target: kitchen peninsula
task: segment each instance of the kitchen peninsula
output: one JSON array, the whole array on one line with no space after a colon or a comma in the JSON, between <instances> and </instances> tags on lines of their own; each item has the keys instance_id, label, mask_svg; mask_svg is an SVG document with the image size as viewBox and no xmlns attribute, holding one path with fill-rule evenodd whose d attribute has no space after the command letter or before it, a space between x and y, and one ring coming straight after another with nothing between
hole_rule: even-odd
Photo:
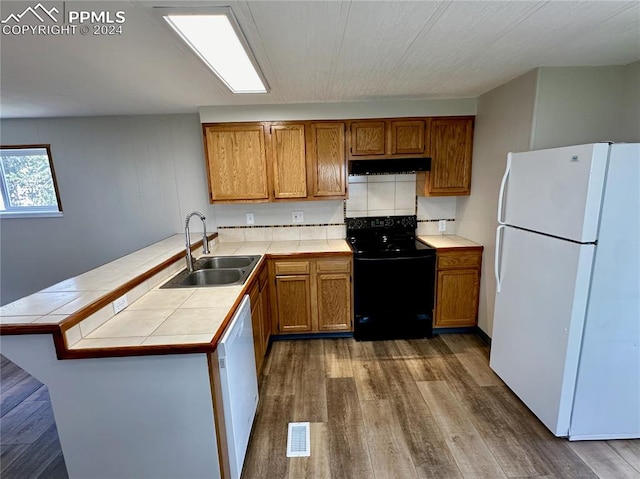
<instances>
[{"instance_id":1,"label":"kitchen peninsula","mask_svg":"<svg viewBox=\"0 0 640 479\"><path fill-rule=\"evenodd\" d=\"M184 267L182 236L176 235L118 260L7 305L1 308L0 342L2 353L48 386L69 477L134 477L138 478L221 477L211 380L211 354L239 302L257 276L268 255L352 255L344 240L231 243L218 243L210 249L212 255L262 255L261 260L243 286L162 290L158 287ZM126 294L128 307L116 315L111 302L119 299ZM194 256L201 256L201 249L196 242Z\"/></svg>"}]
</instances>

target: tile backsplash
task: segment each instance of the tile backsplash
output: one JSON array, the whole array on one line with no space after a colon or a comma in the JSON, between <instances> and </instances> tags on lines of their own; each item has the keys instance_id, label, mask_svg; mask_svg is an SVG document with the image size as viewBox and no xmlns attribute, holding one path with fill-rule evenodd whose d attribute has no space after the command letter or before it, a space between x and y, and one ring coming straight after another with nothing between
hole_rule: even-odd
<instances>
[{"instance_id":1,"label":"tile backsplash","mask_svg":"<svg viewBox=\"0 0 640 479\"><path fill-rule=\"evenodd\" d=\"M346 202L346 217L371 216L406 215L416 214L416 195L415 190L416 174L391 174L383 175L349 176L349 198Z\"/></svg>"},{"instance_id":2,"label":"tile backsplash","mask_svg":"<svg viewBox=\"0 0 640 479\"><path fill-rule=\"evenodd\" d=\"M410 174L369 175L349 175L349 198L344 201L291 202L279 203L224 205L216 205L216 217L220 242L251 241L289 241L339 239L345 237L344 217L371 216L417 215L418 223L417 233L422 235L441 234L438 229L438 220L447 220L446 234L455 234L456 197L416 197L416 173ZM293 225L291 217L293 210L304 211L304 223ZM255 225L246 225L246 216L248 212L254 213Z\"/></svg>"}]
</instances>

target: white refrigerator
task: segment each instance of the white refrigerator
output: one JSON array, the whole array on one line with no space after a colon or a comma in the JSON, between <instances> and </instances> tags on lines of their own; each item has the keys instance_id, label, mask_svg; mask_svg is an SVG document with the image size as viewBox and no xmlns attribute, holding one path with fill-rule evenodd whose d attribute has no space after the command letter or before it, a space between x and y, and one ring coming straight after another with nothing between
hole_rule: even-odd
<instances>
[{"instance_id":1,"label":"white refrigerator","mask_svg":"<svg viewBox=\"0 0 640 479\"><path fill-rule=\"evenodd\" d=\"M500 190L495 268L497 287L490 359L491 368L554 434L574 440L628 438L640 438L640 144L598 143L510 154Z\"/></svg>"}]
</instances>

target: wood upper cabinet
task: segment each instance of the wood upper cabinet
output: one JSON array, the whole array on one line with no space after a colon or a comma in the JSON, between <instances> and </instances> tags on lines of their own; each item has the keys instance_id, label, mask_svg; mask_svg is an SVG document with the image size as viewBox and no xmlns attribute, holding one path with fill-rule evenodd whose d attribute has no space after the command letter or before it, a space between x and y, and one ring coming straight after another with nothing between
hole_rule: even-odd
<instances>
[{"instance_id":1,"label":"wood upper cabinet","mask_svg":"<svg viewBox=\"0 0 640 479\"><path fill-rule=\"evenodd\" d=\"M390 155L424 155L426 150L425 138L426 134L426 120L390 120Z\"/></svg>"},{"instance_id":2,"label":"wood upper cabinet","mask_svg":"<svg viewBox=\"0 0 640 479\"><path fill-rule=\"evenodd\" d=\"M307 148L308 172L308 184L310 188L309 196L315 198L345 198L347 191L347 179L345 148L345 122L319 122L309 124Z\"/></svg>"},{"instance_id":3,"label":"wood upper cabinet","mask_svg":"<svg viewBox=\"0 0 640 479\"><path fill-rule=\"evenodd\" d=\"M307 178L305 128L304 124L271 124L270 129L270 140L273 175L273 194L275 199L302 199L307 197Z\"/></svg>"},{"instance_id":4,"label":"wood upper cabinet","mask_svg":"<svg viewBox=\"0 0 640 479\"><path fill-rule=\"evenodd\" d=\"M212 202L238 201L267 201L269 197L268 185L267 160L265 145L265 130L263 124L218 124L204 126L206 160L210 198Z\"/></svg>"},{"instance_id":5,"label":"wood upper cabinet","mask_svg":"<svg viewBox=\"0 0 640 479\"><path fill-rule=\"evenodd\" d=\"M296 122L277 122L210 124L203 125L210 198L211 203L286 201L336 199L345 199L347 195L347 171L345 122L300 121Z\"/></svg>"},{"instance_id":6,"label":"wood upper cabinet","mask_svg":"<svg viewBox=\"0 0 640 479\"><path fill-rule=\"evenodd\" d=\"M436 117L429 120L430 137L428 151L431 158L431 170L427 172L422 172L417 175L417 194L421 196L458 196L470 194L474 117Z\"/></svg>"},{"instance_id":7,"label":"wood upper cabinet","mask_svg":"<svg viewBox=\"0 0 640 479\"><path fill-rule=\"evenodd\" d=\"M352 262L351 257L339 256L335 257L324 256L316 258L272 260L270 264L270 271L276 289L271 293L272 304L273 330L280 334L310 332L352 331L352 289L351 276Z\"/></svg>"},{"instance_id":8,"label":"wood upper cabinet","mask_svg":"<svg viewBox=\"0 0 640 479\"><path fill-rule=\"evenodd\" d=\"M350 160L369 159L418 158L427 156L427 138L428 134L427 125L428 118L399 118L395 119L365 120L349 121L349 156Z\"/></svg>"},{"instance_id":9,"label":"wood upper cabinet","mask_svg":"<svg viewBox=\"0 0 640 479\"><path fill-rule=\"evenodd\" d=\"M477 321L482 253L483 247L475 247L471 248L454 248L445 251L437 250L437 269L436 302L434 327L468 327L477 325Z\"/></svg>"},{"instance_id":10,"label":"wood upper cabinet","mask_svg":"<svg viewBox=\"0 0 640 479\"><path fill-rule=\"evenodd\" d=\"M386 153L386 125L385 121L354 121L350 123L350 154L352 157L365 156L384 156Z\"/></svg>"}]
</instances>

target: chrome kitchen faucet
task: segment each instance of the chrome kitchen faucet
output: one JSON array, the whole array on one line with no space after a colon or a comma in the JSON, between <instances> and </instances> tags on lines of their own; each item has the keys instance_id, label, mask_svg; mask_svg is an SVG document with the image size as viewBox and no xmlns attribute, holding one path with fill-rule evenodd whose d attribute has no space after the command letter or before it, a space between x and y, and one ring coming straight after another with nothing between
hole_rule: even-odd
<instances>
[{"instance_id":1,"label":"chrome kitchen faucet","mask_svg":"<svg viewBox=\"0 0 640 479\"><path fill-rule=\"evenodd\" d=\"M193 272L193 260L191 252L190 237L189 224L191 217L195 215L200 218L203 224L203 254L208 254L210 253L205 221L206 217L199 212L195 211L190 213L186 216L185 223L186 258L187 266L189 272Z\"/></svg>"}]
</instances>

